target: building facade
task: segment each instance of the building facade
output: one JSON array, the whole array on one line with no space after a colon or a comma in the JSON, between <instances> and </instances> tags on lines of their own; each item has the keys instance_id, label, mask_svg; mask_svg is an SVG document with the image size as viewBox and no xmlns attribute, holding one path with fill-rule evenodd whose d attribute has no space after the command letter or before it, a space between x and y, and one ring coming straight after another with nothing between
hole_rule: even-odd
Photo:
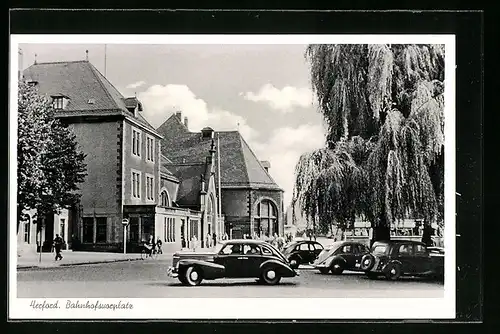
<instances>
[{"instance_id":1,"label":"building facade","mask_svg":"<svg viewBox=\"0 0 500 334\"><path fill-rule=\"evenodd\" d=\"M220 159L220 180L221 188L220 209L224 224L220 221L215 230L218 239L226 233L230 238L241 238L245 236L283 234L284 230L283 207L283 192L269 174L270 162L260 161L238 131L230 131L216 132L210 128L203 129L199 132L189 132L187 118L183 120L181 112L176 112L157 129L162 137L162 152L174 165L193 165L204 161L205 153L210 147L212 140L219 145L215 160ZM218 195L218 173L214 173L214 185ZM214 210L219 206L214 204ZM215 195L213 201L218 200Z\"/></svg>"},{"instance_id":2,"label":"building facade","mask_svg":"<svg viewBox=\"0 0 500 334\"><path fill-rule=\"evenodd\" d=\"M75 61L71 62L36 63L23 71L23 79L37 87L39 93L51 99L56 110L55 117L69 126L75 135L78 146L86 155L87 177L80 187L81 198L79 204L69 210L64 218L47 219L44 236L48 240L59 231L74 250L119 251L123 249L125 234L128 251L139 251L142 243L152 238L162 240L167 248L175 250L182 246L181 239L197 234L198 240L202 239L203 225L207 218L206 208L207 198L213 195L214 182L210 164L203 167L209 171L197 188L191 189L198 197L194 206L180 206L176 204L179 189L185 183L163 166L161 150L161 136L147 121L143 116L142 104L134 97L125 98L89 61ZM32 222L22 228L30 231L26 237L21 233L19 239L32 241L34 229L36 236L36 226ZM130 223L125 227L122 222L126 218ZM210 210L210 215L218 211ZM64 230L58 230L64 225Z\"/></svg>"}]
</instances>

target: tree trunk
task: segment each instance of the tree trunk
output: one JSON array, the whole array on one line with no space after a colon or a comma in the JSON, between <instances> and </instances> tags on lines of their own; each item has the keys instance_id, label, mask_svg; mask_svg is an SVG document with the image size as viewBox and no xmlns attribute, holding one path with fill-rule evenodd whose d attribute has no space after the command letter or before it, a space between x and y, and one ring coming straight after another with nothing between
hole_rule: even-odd
<instances>
[{"instance_id":1,"label":"tree trunk","mask_svg":"<svg viewBox=\"0 0 500 334\"><path fill-rule=\"evenodd\" d=\"M374 242L379 241L390 241L390 223L388 222L387 221L385 217L381 218L380 217L379 220L378 224L375 225L373 229L373 234L372 238L370 242L370 247L372 246Z\"/></svg>"}]
</instances>

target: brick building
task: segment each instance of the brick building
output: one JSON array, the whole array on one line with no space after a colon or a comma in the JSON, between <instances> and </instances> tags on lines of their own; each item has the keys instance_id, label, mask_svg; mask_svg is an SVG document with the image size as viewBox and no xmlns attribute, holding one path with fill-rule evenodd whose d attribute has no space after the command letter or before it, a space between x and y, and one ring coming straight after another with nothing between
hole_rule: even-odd
<instances>
[{"instance_id":1,"label":"brick building","mask_svg":"<svg viewBox=\"0 0 500 334\"><path fill-rule=\"evenodd\" d=\"M215 232L220 237L223 232L234 238L242 238L245 234L249 235L284 234L283 191L268 173L270 166L269 162L259 160L238 131L227 131L217 132L207 127L198 132L189 132L187 118L182 119L182 115L179 111L167 119L157 130L162 136L162 152L170 161L166 167L174 169L176 166L191 165L204 162L206 152L210 149L212 137L220 145L221 201L221 212L224 217L224 223L215 228ZM218 184L217 173L215 173L215 184ZM213 205L215 210L218 205Z\"/></svg>"},{"instance_id":2,"label":"brick building","mask_svg":"<svg viewBox=\"0 0 500 334\"><path fill-rule=\"evenodd\" d=\"M151 236L162 239L166 248L179 249L181 245L181 237L185 235L191 236L204 230L201 224L218 212L213 204L209 210L204 210L215 195L215 187L213 159L214 150L207 147L204 160L199 163L191 181L181 180L166 167L170 161L161 154L161 136L142 116L142 104L134 97L125 97L88 61L35 63L23 72L23 78L38 88L39 93L51 98L58 118L73 130L80 149L86 154L87 178L80 186L81 198L80 204L71 209L64 218L48 219L42 237L50 243L56 233L63 231L66 240L70 242L76 238L82 250L100 250L117 251L123 248L123 234L127 235L128 249L133 251L136 246ZM35 224L30 221L21 228L18 240L21 244L34 244L37 239ZM187 192L194 202L183 206ZM121 221L127 217L130 223L125 231Z\"/></svg>"}]
</instances>

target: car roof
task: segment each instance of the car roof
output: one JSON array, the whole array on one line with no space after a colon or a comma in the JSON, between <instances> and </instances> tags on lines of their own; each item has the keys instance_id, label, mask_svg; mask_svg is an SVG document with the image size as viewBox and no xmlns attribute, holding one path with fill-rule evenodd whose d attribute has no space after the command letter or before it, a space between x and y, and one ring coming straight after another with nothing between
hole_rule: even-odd
<instances>
[{"instance_id":1,"label":"car roof","mask_svg":"<svg viewBox=\"0 0 500 334\"><path fill-rule=\"evenodd\" d=\"M374 246L376 244L383 244L394 245L401 244L405 243L405 244L409 243L416 244L425 245L423 242L411 240L390 240L388 241L378 241L374 242Z\"/></svg>"},{"instance_id":2,"label":"car roof","mask_svg":"<svg viewBox=\"0 0 500 334\"><path fill-rule=\"evenodd\" d=\"M261 244L266 243L266 242L262 240L250 239L232 239L224 242L224 244Z\"/></svg>"}]
</instances>

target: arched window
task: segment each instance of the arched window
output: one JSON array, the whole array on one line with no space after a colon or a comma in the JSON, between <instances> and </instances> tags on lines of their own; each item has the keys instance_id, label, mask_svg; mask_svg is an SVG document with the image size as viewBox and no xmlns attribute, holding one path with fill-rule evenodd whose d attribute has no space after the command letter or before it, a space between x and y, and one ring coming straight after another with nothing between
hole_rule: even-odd
<instances>
[{"instance_id":1,"label":"arched window","mask_svg":"<svg viewBox=\"0 0 500 334\"><path fill-rule=\"evenodd\" d=\"M278 218L277 209L273 202L267 199L263 199L257 206L257 216L255 220L254 231L258 236L262 236L271 235L278 232Z\"/></svg>"},{"instance_id":2,"label":"arched window","mask_svg":"<svg viewBox=\"0 0 500 334\"><path fill-rule=\"evenodd\" d=\"M170 202L168 194L166 190L163 190L160 195L160 205L163 206L168 207L170 206Z\"/></svg>"}]
</instances>

